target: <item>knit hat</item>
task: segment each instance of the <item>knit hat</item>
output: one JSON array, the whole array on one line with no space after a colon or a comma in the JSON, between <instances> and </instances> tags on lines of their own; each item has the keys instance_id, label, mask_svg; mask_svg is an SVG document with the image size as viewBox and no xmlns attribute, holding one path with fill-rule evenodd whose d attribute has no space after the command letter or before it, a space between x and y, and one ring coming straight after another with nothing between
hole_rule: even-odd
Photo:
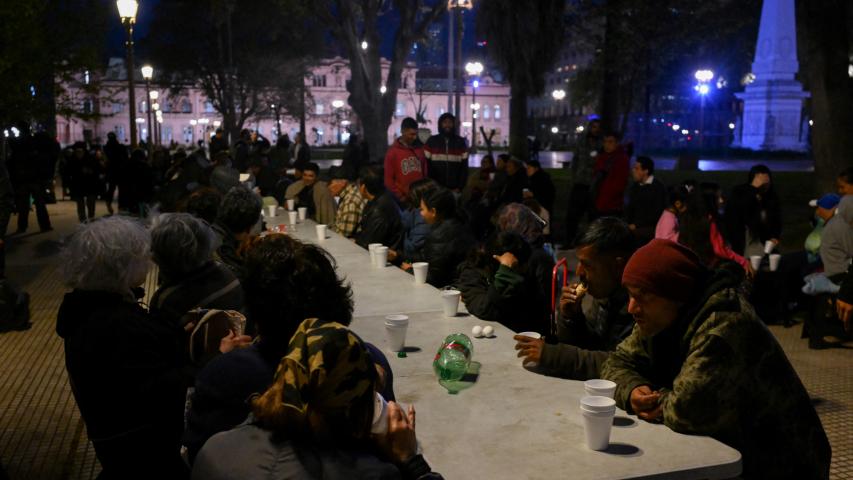
<instances>
[{"instance_id":1,"label":"knit hat","mask_svg":"<svg viewBox=\"0 0 853 480\"><path fill-rule=\"evenodd\" d=\"M687 302L705 270L698 256L690 249L678 243L669 240L655 239L635 252L628 261L623 273L622 284L638 288L655 295L679 302Z\"/></svg>"}]
</instances>

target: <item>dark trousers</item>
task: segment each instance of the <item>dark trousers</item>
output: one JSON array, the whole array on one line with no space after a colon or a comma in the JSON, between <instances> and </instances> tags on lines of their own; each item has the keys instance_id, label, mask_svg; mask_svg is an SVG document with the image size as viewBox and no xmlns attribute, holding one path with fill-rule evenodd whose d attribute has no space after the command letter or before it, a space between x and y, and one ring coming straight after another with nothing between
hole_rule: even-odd
<instances>
[{"instance_id":1,"label":"dark trousers","mask_svg":"<svg viewBox=\"0 0 853 480\"><path fill-rule=\"evenodd\" d=\"M114 210L112 204L114 199L116 188L116 184L113 182L109 182L106 190L103 196L108 212L112 214Z\"/></svg>"},{"instance_id":2,"label":"dark trousers","mask_svg":"<svg viewBox=\"0 0 853 480\"><path fill-rule=\"evenodd\" d=\"M17 228L19 232L25 232L28 227L28 223L30 207L30 197L32 197L36 212L37 221L41 230L47 230L52 228L46 206L47 196L44 185L37 183L26 183L17 186L15 190L15 199L18 215L18 221Z\"/></svg>"},{"instance_id":3,"label":"dark trousers","mask_svg":"<svg viewBox=\"0 0 853 480\"><path fill-rule=\"evenodd\" d=\"M97 195L76 196L75 200L77 204L77 208L78 218L80 222L85 222L88 220L93 220L95 216L95 210Z\"/></svg>"},{"instance_id":4,"label":"dark trousers","mask_svg":"<svg viewBox=\"0 0 853 480\"><path fill-rule=\"evenodd\" d=\"M592 202L590 196L590 186L585 184L578 183L573 186L570 195L566 218L566 244L573 245L577 238L580 225L589 214L592 209Z\"/></svg>"}]
</instances>

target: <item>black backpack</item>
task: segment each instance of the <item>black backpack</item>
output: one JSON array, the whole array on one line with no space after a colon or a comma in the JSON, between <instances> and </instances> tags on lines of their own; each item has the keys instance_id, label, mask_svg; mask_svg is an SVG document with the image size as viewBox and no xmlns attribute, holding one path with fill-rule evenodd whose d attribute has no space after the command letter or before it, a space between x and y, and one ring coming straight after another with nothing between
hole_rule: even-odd
<instances>
[{"instance_id":1,"label":"black backpack","mask_svg":"<svg viewBox=\"0 0 853 480\"><path fill-rule=\"evenodd\" d=\"M10 331L20 331L29 329L31 326L30 320L29 303L30 298L28 293L22 291L11 285L7 280L3 279L0 282L0 333Z\"/></svg>"}]
</instances>

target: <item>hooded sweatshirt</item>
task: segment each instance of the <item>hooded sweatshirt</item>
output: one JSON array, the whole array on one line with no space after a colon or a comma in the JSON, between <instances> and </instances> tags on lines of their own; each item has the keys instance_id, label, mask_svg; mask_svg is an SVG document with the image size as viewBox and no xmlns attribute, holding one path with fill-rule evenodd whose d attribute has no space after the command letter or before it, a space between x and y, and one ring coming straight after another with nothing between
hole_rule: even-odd
<instances>
[{"instance_id":1,"label":"hooded sweatshirt","mask_svg":"<svg viewBox=\"0 0 853 480\"><path fill-rule=\"evenodd\" d=\"M820 249L820 255L827 277L833 277L846 272L853 256L853 195L845 195L841 200L834 215L827 223L823 230Z\"/></svg>"},{"instance_id":2,"label":"hooded sweatshirt","mask_svg":"<svg viewBox=\"0 0 853 480\"><path fill-rule=\"evenodd\" d=\"M468 173L468 156L466 140L455 132L457 126L455 117L448 112L440 116L438 121L439 133L430 137L425 146L425 154L429 167L429 175L441 185L449 189L456 189L461 190L466 186ZM442 121L449 118L454 121L454 127L446 131L441 129Z\"/></svg>"},{"instance_id":3,"label":"hooded sweatshirt","mask_svg":"<svg viewBox=\"0 0 853 480\"><path fill-rule=\"evenodd\" d=\"M427 171L427 163L424 157L423 150L413 145L405 145L398 138L389 148L386 154L384 162L384 182L387 189L396 197L399 202L404 202L408 196L409 188L412 182L426 177Z\"/></svg>"}]
</instances>

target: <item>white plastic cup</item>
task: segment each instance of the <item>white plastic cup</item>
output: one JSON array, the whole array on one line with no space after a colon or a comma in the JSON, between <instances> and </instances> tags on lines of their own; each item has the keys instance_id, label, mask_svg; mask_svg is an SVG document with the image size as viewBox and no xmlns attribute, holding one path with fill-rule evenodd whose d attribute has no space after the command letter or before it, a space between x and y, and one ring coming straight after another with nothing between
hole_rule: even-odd
<instances>
[{"instance_id":1,"label":"white plastic cup","mask_svg":"<svg viewBox=\"0 0 853 480\"><path fill-rule=\"evenodd\" d=\"M781 255L779 254L770 254L769 257L769 269L774 272L777 270L781 259Z\"/></svg>"},{"instance_id":2,"label":"white plastic cup","mask_svg":"<svg viewBox=\"0 0 853 480\"><path fill-rule=\"evenodd\" d=\"M600 379L592 379L584 382L584 387L588 396L600 396L612 399L614 398L616 383L608 380Z\"/></svg>"},{"instance_id":3,"label":"white plastic cup","mask_svg":"<svg viewBox=\"0 0 853 480\"><path fill-rule=\"evenodd\" d=\"M289 221L290 225L296 225L297 221L297 212L293 211L289 211L288 213Z\"/></svg>"},{"instance_id":4,"label":"white plastic cup","mask_svg":"<svg viewBox=\"0 0 853 480\"><path fill-rule=\"evenodd\" d=\"M375 247L374 252L375 260L375 264L377 268L385 268L387 262L388 252L389 248L385 246L378 246L380 247Z\"/></svg>"},{"instance_id":5,"label":"white plastic cup","mask_svg":"<svg viewBox=\"0 0 853 480\"><path fill-rule=\"evenodd\" d=\"M316 224L316 229L317 237L320 242L324 241L326 237L326 232L327 226L324 224L318 224L317 226Z\"/></svg>"},{"instance_id":6,"label":"white plastic cup","mask_svg":"<svg viewBox=\"0 0 853 480\"><path fill-rule=\"evenodd\" d=\"M756 256L750 256L750 262L753 269L753 270L758 271L763 257L755 255Z\"/></svg>"},{"instance_id":7,"label":"white plastic cup","mask_svg":"<svg viewBox=\"0 0 853 480\"><path fill-rule=\"evenodd\" d=\"M300 207L297 209L298 213L298 217L299 221L303 221L306 219L307 213L307 207Z\"/></svg>"},{"instance_id":8,"label":"white plastic cup","mask_svg":"<svg viewBox=\"0 0 853 480\"><path fill-rule=\"evenodd\" d=\"M461 296L461 292L457 290L442 290L441 295L443 302L444 317L455 317L458 312L459 301Z\"/></svg>"},{"instance_id":9,"label":"white plastic cup","mask_svg":"<svg viewBox=\"0 0 853 480\"><path fill-rule=\"evenodd\" d=\"M294 211L295 204L295 200L293 199L288 199L286 200L287 210L290 211Z\"/></svg>"},{"instance_id":10,"label":"white plastic cup","mask_svg":"<svg viewBox=\"0 0 853 480\"><path fill-rule=\"evenodd\" d=\"M388 315L385 322L386 332L386 337L391 351L396 352L403 351L405 347L405 339L409 321L408 315Z\"/></svg>"},{"instance_id":11,"label":"white plastic cup","mask_svg":"<svg viewBox=\"0 0 853 480\"><path fill-rule=\"evenodd\" d=\"M495 173L494 172L490 172L489 175L489 179L490 181L494 180L495 176Z\"/></svg>"},{"instance_id":12,"label":"white plastic cup","mask_svg":"<svg viewBox=\"0 0 853 480\"><path fill-rule=\"evenodd\" d=\"M585 396L580 399L580 407L588 411L597 413L615 411L616 405L615 400L612 398L596 395L588 395L590 396Z\"/></svg>"},{"instance_id":13,"label":"white plastic cup","mask_svg":"<svg viewBox=\"0 0 853 480\"><path fill-rule=\"evenodd\" d=\"M609 447L610 441L610 435L615 414L615 410L608 412L592 412L585 409L581 408L587 447L592 450L599 451L605 450Z\"/></svg>"},{"instance_id":14,"label":"white plastic cup","mask_svg":"<svg viewBox=\"0 0 853 480\"><path fill-rule=\"evenodd\" d=\"M426 283L428 271L428 262L417 262L412 264L415 282L416 285L422 285Z\"/></svg>"},{"instance_id":15,"label":"white plastic cup","mask_svg":"<svg viewBox=\"0 0 853 480\"><path fill-rule=\"evenodd\" d=\"M375 250L376 248L383 245L380 243L372 243L368 245L368 251L370 255L370 262L371 266L376 267Z\"/></svg>"},{"instance_id":16,"label":"white plastic cup","mask_svg":"<svg viewBox=\"0 0 853 480\"><path fill-rule=\"evenodd\" d=\"M275 205L270 205L266 208L268 208L268 216L271 218L276 216L277 210L277 206Z\"/></svg>"},{"instance_id":17,"label":"white plastic cup","mask_svg":"<svg viewBox=\"0 0 853 480\"><path fill-rule=\"evenodd\" d=\"M769 240L765 242L764 249L764 253L769 255L774 249L776 244L773 241Z\"/></svg>"},{"instance_id":18,"label":"white plastic cup","mask_svg":"<svg viewBox=\"0 0 853 480\"><path fill-rule=\"evenodd\" d=\"M528 331L520 332L516 335L528 337L535 339L539 339L542 338L542 335L536 332ZM532 362L527 362L522 365L526 368L531 369L537 367L539 363L531 361Z\"/></svg>"}]
</instances>

